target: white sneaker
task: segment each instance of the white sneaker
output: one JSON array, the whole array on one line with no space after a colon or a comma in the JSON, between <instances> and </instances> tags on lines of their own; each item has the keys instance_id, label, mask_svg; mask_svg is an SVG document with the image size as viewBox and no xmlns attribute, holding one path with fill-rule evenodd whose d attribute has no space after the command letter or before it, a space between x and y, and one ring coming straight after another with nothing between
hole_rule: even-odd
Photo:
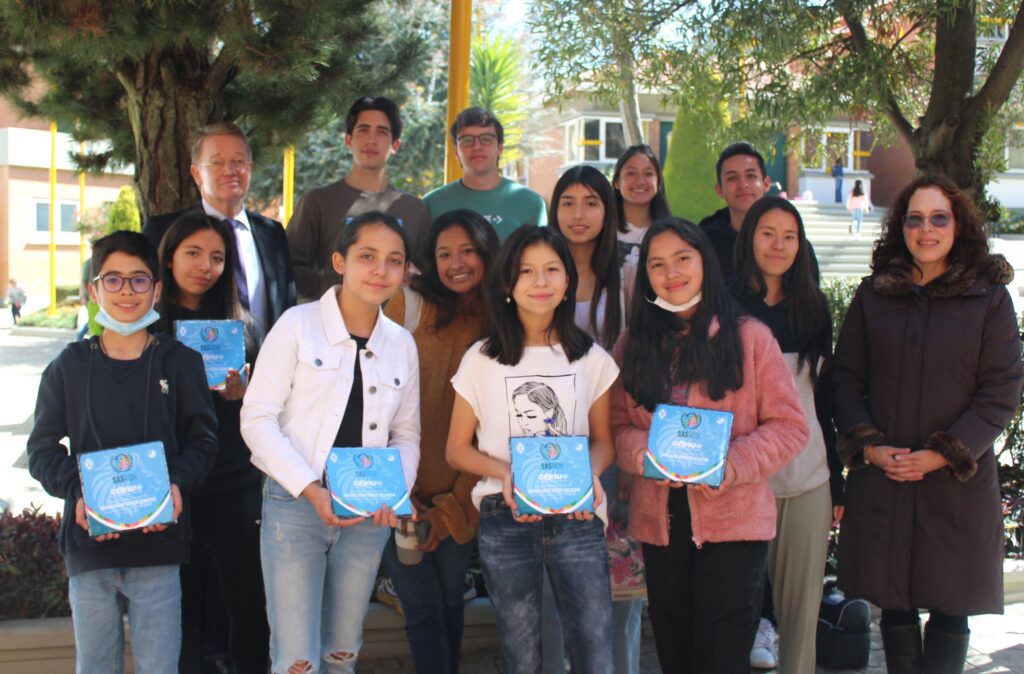
<instances>
[{"instance_id":1,"label":"white sneaker","mask_svg":"<svg viewBox=\"0 0 1024 674\"><path fill-rule=\"evenodd\" d=\"M768 670L776 668L777 664L776 633L771 623L766 618L761 618L759 624L753 647L750 654L750 666L755 669Z\"/></svg>"}]
</instances>

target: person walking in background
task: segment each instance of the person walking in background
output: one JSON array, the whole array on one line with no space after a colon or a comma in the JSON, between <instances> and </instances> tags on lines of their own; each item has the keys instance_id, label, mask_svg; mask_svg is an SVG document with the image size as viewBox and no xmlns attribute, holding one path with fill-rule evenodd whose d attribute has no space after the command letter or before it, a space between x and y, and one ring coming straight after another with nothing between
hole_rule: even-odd
<instances>
[{"instance_id":1,"label":"person walking in background","mask_svg":"<svg viewBox=\"0 0 1024 674\"><path fill-rule=\"evenodd\" d=\"M868 599L882 609L881 629L887 667L890 674L951 674L962 672L969 642L968 615L1003 613L1003 523L994 442L1010 421L1019 402L1022 376L1021 345L1008 285L1014 272L1002 256L990 254L984 227L969 197L947 177L924 175L913 180L896 198L874 247L870 276L861 283L848 309L836 346L835 405L839 455L849 468L846 507L838 549L838 582L845 593ZM917 609L930 611L923 642Z\"/></svg>"},{"instance_id":2,"label":"person walking in background","mask_svg":"<svg viewBox=\"0 0 1024 674\"><path fill-rule=\"evenodd\" d=\"M842 188L844 171L842 159L840 157L836 157L832 165L831 170L835 183L835 203L842 203Z\"/></svg>"},{"instance_id":3,"label":"person walking in background","mask_svg":"<svg viewBox=\"0 0 1024 674\"><path fill-rule=\"evenodd\" d=\"M421 522L429 523L429 531L419 548L425 553L419 564L400 563L393 536L384 552L382 566L392 580L405 617L405 629L417 674L456 674L459 670L464 622L464 589L480 518L469 496L480 476L451 468L444 457L455 394L451 381L467 349L482 336L484 324L483 282L499 250L498 236L482 216L470 210L453 210L439 217L428 230L422 272L387 303L384 314L411 332L419 354L421 400L430 405L430 413L422 415L421 455L412 502Z\"/></svg>"},{"instance_id":4,"label":"person walking in background","mask_svg":"<svg viewBox=\"0 0 1024 674\"><path fill-rule=\"evenodd\" d=\"M843 470L835 450L836 435L832 418L830 365L832 342L831 316L826 299L812 273L809 247L800 213L788 200L778 197L763 197L750 208L743 222L736 245L736 272L730 289L744 310L771 328L793 376L810 430L810 440L799 454L769 479L777 505L777 536L768 545L768 571L779 628L778 670L783 674L813 674L815 667L816 628L822 593L822 570L826 562L828 530L839 523L843 512ZM775 649L767 642L759 645L770 653Z\"/></svg>"},{"instance_id":5,"label":"person walking in background","mask_svg":"<svg viewBox=\"0 0 1024 674\"><path fill-rule=\"evenodd\" d=\"M620 265L632 253L634 265L638 256L639 246L647 229L653 221L670 215L660 163L650 147L643 144L628 147L620 156L615 166L612 179L614 191L617 220L618 261Z\"/></svg>"},{"instance_id":6,"label":"person walking in background","mask_svg":"<svg viewBox=\"0 0 1024 674\"><path fill-rule=\"evenodd\" d=\"M850 227L850 233L854 234L859 240L861 231L864 213L871 211L871 205L864 191L862 180L856 179L846 203L846 210L852 214L852 221Z\"/></svg>"},{"instance_id":7,"label":"person walking in background","mask_svg":"<svg viewBox=\"0 0 1024 674\"><path fill-rule=\"evenodd\" d=\"M13 322L16 326L21 316L21 310L27 298L27 296L23 288L18 287L17 282L15 278L10 278L7 296L7 300L11 307Z\"/></svg>"}]
</instances>

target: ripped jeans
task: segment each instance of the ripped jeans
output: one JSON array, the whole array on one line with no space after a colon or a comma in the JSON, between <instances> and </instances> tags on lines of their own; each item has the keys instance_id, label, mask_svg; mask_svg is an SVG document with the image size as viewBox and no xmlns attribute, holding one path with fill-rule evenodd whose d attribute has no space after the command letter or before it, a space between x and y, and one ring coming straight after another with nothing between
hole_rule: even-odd
<instances>
[{"instance_id":1,"label":"ripped jeans","mask_svg":"<svg viewBox=\"0 0 1024 674\"><path fill-rule=\"evenodd\" d=\"M284 674L289 671L306 672L354 673L356 660L362 643L362 629L382 552L392 530L365 522L346 528L324 526L307 499L293 497L271 478L266 478L261 533L261 555L271 636L270 651L273 674ZM310 663L305 668L296 663Z\"/></svg>"},{"instance_id":2,"label":"ripped jeans","mask_svg":"<svg viewBox=\"0 0 1024 674\"><path fill-rule=\"evenodd\" d=\"M484 497L480 507L479 549L489 594L495 609L505 674L535 674L541 671L541 598L544 567L548 570L563 629L566 633L572 671L590 674L613 674L612 602L605 540L601 521L596 518L587 522L571 520L563 515L548 516L535 523L517 523L500 495Z\"/></svg>"}]
</instances>

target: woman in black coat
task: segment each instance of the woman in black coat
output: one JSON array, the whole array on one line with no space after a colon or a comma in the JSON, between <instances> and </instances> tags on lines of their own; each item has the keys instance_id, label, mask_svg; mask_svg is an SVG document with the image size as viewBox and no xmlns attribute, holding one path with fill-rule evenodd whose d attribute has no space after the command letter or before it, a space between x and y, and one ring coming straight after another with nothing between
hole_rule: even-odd
<instances>
[{"instance_id":1,"label":"woman in black coat","mask_svg":"<svg viewBox=\"0 0 1024 674\"><path fill-rule=\"evenodd\" d=\"M872 258L872 275L862 282L848 311L836 348L835 401L840 456L848 467L847 504L839 544L839 584L849 595L867 598L882 608L882 633L888 672L962 672L969 637L967 615L1003 611L1002 561L1003 537L997 467L992 445L1008 423L1020 399L1022 369L1019 333L1007 285L1014 273L1003 257L989 254L985 231L967 196L946 178L921 176L903 190L886 219ZM917 609L930 611L923 647Z\"/></svg>"}]
</instances>

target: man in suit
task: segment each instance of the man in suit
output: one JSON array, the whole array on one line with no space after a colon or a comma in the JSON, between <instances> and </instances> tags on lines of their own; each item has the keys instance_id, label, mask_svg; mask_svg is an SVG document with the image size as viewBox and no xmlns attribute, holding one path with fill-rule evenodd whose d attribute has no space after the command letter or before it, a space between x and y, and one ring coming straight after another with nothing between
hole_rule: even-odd
<instances>
[{"instance_id":1,"label":"man in suit","mask_svg":"<svg viewBox=\"0 0 1024 674\"><path fill-rule=\"evenodd\" d=\"M255 320L264 335L285 310L296 303L295 287L286 234L280 223L244 208L244 200L252 173L252 156L245 133L234 123L221 123L205 127L194 143L191 154L191 173L201 194L201 202L192 208L202 210L209 216L229 221L236 235L236 243L244 272L236 275L240 300ZM169 226L188 209L177 212L149 217L143 227L143 233L157 245Z\"/></svg>"},{"instance_id":2,"label":"man in suit","mask_svg":"<svg viewBox=\"0 0 1024 674\"><path fill-rule=\"evenodd\" d=\"M226 450L231 444L222 442L215 466L204 486L192 494L193 536L191 563L182 567L182 645L179 661L179 674L196 674L207 669L203 662L211 659L228 668L226 646L236 669L224 671L262 672L267 670L269 637L259 559L259 521L261 510L261 473L248 462L248 449L238 443L245 456ZM248 311L262 338L283 312L297 302L286 234L281 224L243 207L251 175L252 155L243 131L234 124L214 124L203 129L191 150L191 173L201 194L201 203L182 211L148 218L142 230L155 244L183 213L199 211L229 224L236 235L227 245L236 245L241 263L235 277L241 302ZM238 470L239 463L250 470ZM237 410L233 422L237 430Z\"/></svg>"}]
</instances>

